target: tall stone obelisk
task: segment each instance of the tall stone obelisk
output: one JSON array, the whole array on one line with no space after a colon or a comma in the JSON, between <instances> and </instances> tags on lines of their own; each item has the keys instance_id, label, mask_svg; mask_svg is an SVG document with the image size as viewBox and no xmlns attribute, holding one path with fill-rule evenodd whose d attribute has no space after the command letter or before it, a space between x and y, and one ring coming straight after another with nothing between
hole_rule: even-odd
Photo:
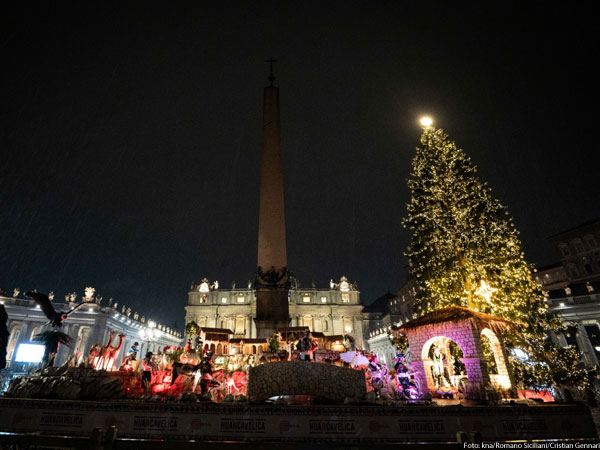
<instances>
[{"instance_id":1,"label":"tall stone obelisk","mask_svg":"<svg viewBox=\"0 0 600 450\"><path fill-rule=\"evenodd\" d=\"M263 143L261 155L260 173L259 227L258 238L257 275L255 284L257 301L255 322L258 338L269 338L276 329L288 327L290 321L289 314L288 295L290 283L287 267L284 197L284 174L281 147L280 128L279 89L274 85L273 63L272 57L269 61L271 69L269 79L270 85L264 88L263 105Z\"/></svg>"}]
</instances>

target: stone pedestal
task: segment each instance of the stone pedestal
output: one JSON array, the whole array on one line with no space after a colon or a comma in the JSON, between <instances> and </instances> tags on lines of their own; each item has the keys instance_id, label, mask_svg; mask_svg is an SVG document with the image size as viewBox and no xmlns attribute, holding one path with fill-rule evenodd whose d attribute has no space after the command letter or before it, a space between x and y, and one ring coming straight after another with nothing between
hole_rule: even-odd
<instances>
[{"instance_id":1,"label":"stone pedestal","mask_svg":"<svg viewBox=\"0 0 600 450\"><path fill-rule=\"evenodd\" d=\"M249 369L247 390L248 398L251 402L259 402L271 397L283 395L309 395L328 399L342 404L346 398L361 400L366 395L366 384L363 372L351 369L328 364L314 363L303 361L280 361L256 366Z\"/></svg>"},{"instance_id":2,"label":"stone pedestal","mask_svg":"<svg viewBox=\"0 0 600 450\"><path fill-rule=\"evenodd\" d=\"M285 328L289 327L290 322L288 300L288 289L284 287L261 287L256 289L256 294L257 302L255 323L257 331L257 338L270 338L277 329Z\"/></svg>"}]
</instances>

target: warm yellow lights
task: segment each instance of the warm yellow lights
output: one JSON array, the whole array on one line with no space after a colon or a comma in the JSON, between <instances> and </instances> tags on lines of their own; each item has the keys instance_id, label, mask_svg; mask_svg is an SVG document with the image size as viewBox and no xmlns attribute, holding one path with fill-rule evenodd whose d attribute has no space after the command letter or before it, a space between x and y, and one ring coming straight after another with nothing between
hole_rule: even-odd
<instances>
[{"instance_id":1,"label":"warm yellow lights","mask_svg":"<svg viewBox=\"0 0 600 450\"><path fill-rule=\"evenodd\" d=\"M549 334L559 335L565 332L565 326L559 318L548 313L547 304L532 274L532 267L525 261L521 243L513 221L504 206L494 198L488 185L478 178L476 167L469 158L442 130L434 128L432 118L424 117L419 120L423 130L408 183L412 195L403 225L412 231L412 239L406 253L411 273L419 283L414 316L453 305L466 305L472 309L508 320L516 325L515 332L506 333L504 338L511 347L525 349L529 358L526 362L511 356L514 377L513 386L547 388L554 385L586 385L592 379L588 370L578 366L579 353L576 347L558 347L547 339ZM495 379L496 386L509 387L510 381L502 370Z\"/></svg>"},{"instance_id":2,"label":"warm yellow lights","mask_svg":"<svg viewBox=\"0 0 600 450\"><path fill-rule=\"evenodd\" d=\"M428 116L425 116L420 119L420 124L424 127L428 127L432 126L433 122L432 118Z\"/></svg>"},{"instance_id":3,"label":"warm yellow lights","mask_svg":"<svg viewBox=\"0 0 600 450\"><path fill-rule=\"evenodd\" d=\"M485 298L488 304L493 294L498 290L497 288L493 288L486 283L485 280L481 280L480 286L479 287L475 292L476 294Z\"/></svg>"},{"instance_id":4,"label":"warm yellow lights","mask_svg":"<svg viewBox=\"0 0 600 450\"><path fill-rule=\"evenodd\" d=\"M490 374L490 378L493 385L503 390L508 390L511 386L511 382L509 376L505 374L501 375L497 374Z\"/></svg>"}]
</instances>

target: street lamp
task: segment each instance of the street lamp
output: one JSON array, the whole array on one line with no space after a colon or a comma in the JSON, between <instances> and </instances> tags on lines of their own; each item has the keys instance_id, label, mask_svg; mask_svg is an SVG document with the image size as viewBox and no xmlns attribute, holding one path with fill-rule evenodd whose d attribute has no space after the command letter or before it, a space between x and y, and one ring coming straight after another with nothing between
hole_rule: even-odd
<instances>
[{"instance_id":1,"label":"street lamp","mask_svg":"<svg viewBox=\"0 0 600 450\"><path fill-rule=\"evenodd\" d=\"M150 344L150 342L157 338L158 334L157 330L154 330L153 327L149 327L151 328L142 328L139 332L139 334L142 340L143 340L147 343L147 347L146 352L148 351ZM141 351L139 352L143 354Z\"/></svg>"}]
</instances>

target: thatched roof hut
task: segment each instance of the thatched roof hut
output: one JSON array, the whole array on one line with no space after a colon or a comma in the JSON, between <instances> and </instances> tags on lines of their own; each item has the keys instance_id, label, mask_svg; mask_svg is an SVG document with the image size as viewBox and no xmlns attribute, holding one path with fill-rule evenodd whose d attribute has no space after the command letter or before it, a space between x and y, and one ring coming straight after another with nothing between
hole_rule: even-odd
<instances>
[{"instance_id":1,"label":"thatched roof hut","mask_svg":"<svg viewBox=\"0 0 600 450\"><path fill-rule=\"evenodd\" d=\"M230 336L234 334L230 329L220 328L201 327L198 333L204 341L228 342L230 338Z\"/></svg>"},{"instance_id":2,"label":"thatched roof hut","mask_svg":"<svg viewBox=\"0 0 600 450\"><path fill-rule=\"evenodd\" d=\"M458 306L452 306L428 313L393 330L394 334L405 334L408 339L412 365L423 391L435 391L442 384L443 371L433 361L430 350L434 344L442 352L446 361L450 361L450 341L456 343L464 355L459 358L465 367L469 383L491 383L505 390L514 385L506 363L507 354L502 335L506 331L515 329L516 325L508 320ZM483 353L483 345L481 339L488 338L490 347L497 365L498 374L489 375L486 358ZM443 370L450 371L454 370L452 365L445 365Z\"/></svg>"},{"instance_id":3,"label":"thatched roof hut","mask_svg":"<svg viewBox=\"0 0 600 450\"><path fill-rule=\"evenodd\" d=\"M424 326L433 325L449 322L458 322L467 320L477 322L481 326L489 328L495 331L503 331L510 328L517 328L514 323L502 318L475 311L464 307L456 306L449 307L433 311L418 318L410 321L395 329L401 332Z\"/></svg>"}]
</instances>

